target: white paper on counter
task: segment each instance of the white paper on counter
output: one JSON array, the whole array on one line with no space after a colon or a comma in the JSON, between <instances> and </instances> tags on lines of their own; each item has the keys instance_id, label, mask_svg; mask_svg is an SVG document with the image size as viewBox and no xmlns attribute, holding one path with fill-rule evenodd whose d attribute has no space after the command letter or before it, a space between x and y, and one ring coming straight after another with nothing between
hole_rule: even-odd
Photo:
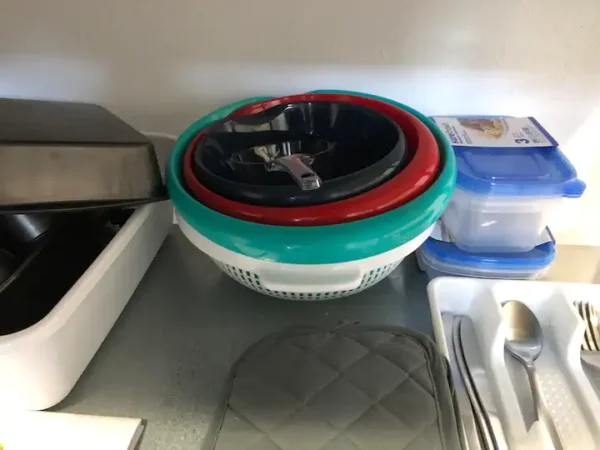
<instances>
[{"instance_id":1,"label":"white paper on counter","mask_svg":"<svg viewBox=\"0 0 600 450\"><path fill-rule=\"evenodd\" d=\"M0 449L7 450L133 450L136 446L143 429L142 420L133 418L118 418L49 412L26 412L0 411Z\"/></svg>"}]
</instances>

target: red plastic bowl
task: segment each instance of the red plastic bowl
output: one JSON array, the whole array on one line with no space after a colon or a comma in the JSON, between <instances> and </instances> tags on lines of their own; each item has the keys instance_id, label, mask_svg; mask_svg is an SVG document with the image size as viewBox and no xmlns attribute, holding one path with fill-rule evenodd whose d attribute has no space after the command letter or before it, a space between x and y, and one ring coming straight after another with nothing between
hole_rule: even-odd
<instances>
[{"instance_id":1,"label":"red plastic bowl","mask_svg":"<svg viewBox=\"0 0 600 450\"><path fill-rule=\"evenodd\" d=\"M305 94L267 100L243 107L229 117L236 117L254 114L281 104L305 101L328 101L347 102L364 106L384 114L399 125L405 133L408 148L412 149L415 154L407 166L394 177L383 184L365 193L339 201L326 204L303 207L267 207L245 204L228 199L209 190L200 183L193 173L193 153L197 143L205 133L201 132L188 147L183 162L183 176L187 187L195 198L209 208L229 216L248 221L265 224L289 226L316 226L338 224L364 219L383 213L407 203L425 191L435 180L440 168L440 154L436 139L426 125L409 113L392 105L374 99L355 96L335 94Z\"/></svg>"}]
</instances>

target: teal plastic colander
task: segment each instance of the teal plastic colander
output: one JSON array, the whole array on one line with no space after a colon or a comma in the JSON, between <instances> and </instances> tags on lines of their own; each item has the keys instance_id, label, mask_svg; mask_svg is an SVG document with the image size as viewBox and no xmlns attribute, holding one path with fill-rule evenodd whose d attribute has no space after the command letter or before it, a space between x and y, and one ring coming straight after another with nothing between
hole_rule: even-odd
<instances>
[{"instance_id":1,"label":"teal plastic colander","mask_svg":"<svg viewBox=\"0 0 600 450\"><path fill-rule=\"evenodd\" d=\"M441 216L449 201L456 181L456 163L451 145L433 122L422 114L403 104L384 98L356 92L322 90L313 93L335 93L368 97L392 104L409 112L424 122L435 136L439 144L442 158L442 169L438 178L423 194L410 202L391 211L363 220L335 225L308 227L276 226L243 221L212 210L194 199L184 187L181 171L184 153L195 136L205 128L226 117L242 106L269 98L267 97L254 97L222 107L191 125L178 139L170 155L166 176L168 189L175 208L191 227L214 243L237 253L254 258L289 264L326 264L348 262L366 258L386 252L400 246L413 239L430 227Z\"/></svg>"}]
</instances>

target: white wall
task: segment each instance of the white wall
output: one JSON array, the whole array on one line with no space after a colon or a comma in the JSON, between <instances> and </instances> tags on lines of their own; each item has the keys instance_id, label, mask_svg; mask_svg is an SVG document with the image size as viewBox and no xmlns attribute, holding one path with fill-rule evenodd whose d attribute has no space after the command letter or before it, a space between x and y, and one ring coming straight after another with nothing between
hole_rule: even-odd
<instances>
[{"instance_id":1,"label":"white wall","mask_svg":"<svg viewBox=\"0 0 600 450\"><path fill-rule=\"evenodd\" d=\"M430 114L463 113L488 113L536 116L560 142L590 187L581 201L572 202L552 224L561 243L600 243L600 192L600 53L600 1L596 0L278 0L51 0L0 0L0 95L94 101L107 106L140 129L178 132L196 118L222 103L249 95L289 93L327 87L363 90L395 98Z\"/></svg>"}]
</instances>

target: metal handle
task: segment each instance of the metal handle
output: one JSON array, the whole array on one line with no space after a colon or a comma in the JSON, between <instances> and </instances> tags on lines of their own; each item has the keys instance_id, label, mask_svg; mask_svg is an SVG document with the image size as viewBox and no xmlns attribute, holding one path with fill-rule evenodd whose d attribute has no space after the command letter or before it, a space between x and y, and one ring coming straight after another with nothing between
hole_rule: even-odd
<instances>
[{"instance_id":1,"label":"metal handle","mask_svg":"<svg viewBox=\"0 0 600 450\"><path fill-rule=\"evenodd\" d=\"M534 408L533 415L534 413L533 422L534 422L539 420L540 398L539 393L539 389L535 372L535 366L532 364L524 364L527 376L529 381Z\"/></svg>"},{"instance_id":2,"label":"metal handle","mask_svg":"<svg viewBox=\"0 0 600 450\"><path fill-rule=\"evenodd\" d=\"M541 417L550 437L553 446L555 450L563 450L564 447L554 421L550 415L546 406L539 394L540 394L540 389L536 374L535 367L532 363L527 363L525 366L526 372L530 383L532 396L534 404L535 421L539 420L540 418L539 412L541 411Z\"/></svg>"},{"instance_id":3,"label":"metal handle","mask_svg":"<svg viewBox=\"0 0 600 450\"><path fill-rule=\"evenodd\" d=\"M310 159L307 155L297 154L293 154L278 158L272 162L272 170L279 170L286 171L295 181L301 189L306 191L319 189L321 185L321 179L310 167L309 163Z\"/></svg>"}]
</instances>

